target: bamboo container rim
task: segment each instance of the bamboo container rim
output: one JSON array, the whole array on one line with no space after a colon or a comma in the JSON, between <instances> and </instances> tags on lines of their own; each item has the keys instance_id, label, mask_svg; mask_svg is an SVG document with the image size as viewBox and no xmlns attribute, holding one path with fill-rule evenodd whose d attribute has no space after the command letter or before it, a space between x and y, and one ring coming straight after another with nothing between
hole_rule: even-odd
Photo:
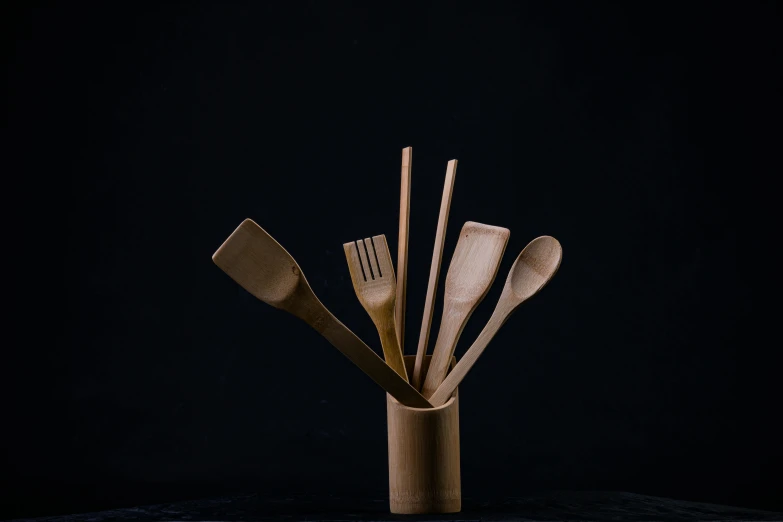
<instances>
[{"instance_id":1,"label":"bamboo container rim","mask_svg":"<svg viewBox=\"0 0 783 522\"><path fill-rule=\"evenodd\" d=\"M456 399L456 389L455 392L449 400L441 406L429 408L424 408L412 407L404 405L398 402L395 398L388 394L387 395L391 402L396 404L403 408L410 410L426 412L434 412L445 409L452 405Z\"/></svg>"},{"instance_id":2,"label":"bamboo container rim","mask_svg":"<svg viewBox=\"0 0 783 522\"><path fill-rule=\"evenodd\" d=\"M408 410L424 412L436 412L450 407L456 399L458 395L458 388L456 388L449 399L442 405L437 407L423 408L407 406L402 404L389 394L386 394L391 403ZM403 360L410 378L412 377L413 369L416 357L415 355L403 355ZM431 353L424 356L424 365L428 367L432 357ZM457 362L456 357L452 356L449 366L449 372L453 369Z\"/></svg>"}]
</instances>

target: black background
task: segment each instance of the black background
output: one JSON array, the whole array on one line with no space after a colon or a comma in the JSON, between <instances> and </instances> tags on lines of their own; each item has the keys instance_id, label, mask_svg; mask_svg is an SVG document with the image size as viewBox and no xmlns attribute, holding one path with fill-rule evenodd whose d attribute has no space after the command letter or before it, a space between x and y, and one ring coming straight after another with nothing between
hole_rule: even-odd
<instances>
[{"instance_id":1,"label":"black background","mask_svg":"<svg viewBox=\"0 0 783 522\"><path fill-rule=\"evenodd\" d=\"M400 149L414 146L412 194L407 353L413 353L419 326L446 162L459 158L442 279L462 222L470 220L507 227L513 232L495 285L466 328L456 353L461 354L487 321L515 255L536 235L554 235L564 246L564 262L553 282L506 325L461 388L463 495L518 494L540 489L610 489L774 509L781 505L780 387L774 291L778 161L779 7L776 3L689 3L670 8L656 2L606 4L533 2L465 7L441 2L373 6L335 2L107 4L20 4L4 13L7 98L4 210L10 333L3 344L2 515L19 516L79 511L239 491L371 494L384 491L387 481L384 396L376 386L299 320L258 302L213 265L209 256L246 216L255 219L294 255L321 301L377 350L376 331L353 294L341 244L383 232L396 252Z\"/></svg>"}]
</instances>

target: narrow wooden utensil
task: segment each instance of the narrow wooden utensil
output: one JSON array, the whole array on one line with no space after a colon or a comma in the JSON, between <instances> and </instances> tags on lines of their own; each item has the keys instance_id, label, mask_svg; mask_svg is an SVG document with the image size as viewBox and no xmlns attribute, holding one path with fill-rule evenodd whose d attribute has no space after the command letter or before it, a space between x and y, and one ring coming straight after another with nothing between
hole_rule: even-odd
<instances>
[{"instance_id":1,"label":"narrow wooden utensil","mask_svg":"<svg viewBox=\"0 0 783 522\"><path fill-rule=\"evenodd\" d=\"M489 321L476 340L438 388L429 398L430 403L436 408L447 401L481 355L489 343L513 312L525 301L539 292L557 272L562 259L562 248L557 240L549 236L542 236L531 241L518 256L510 271L497 305Z\"/></svg>"},{"instance_id":2,"label":"narrow wooden utensil","mask_svg":"<svg viewBox=\"0 0 783 522\"><path fill-rule=\"evenodd\" d=\"M374 237L343 244L354 289L359 300L373 321L379 333L386 362L407 382L408 378L396 333L395 320L396 282L393 266L385 235L374 236Z\"/></svg>"},{"instance_id":3,"label":"narrow wooden utensil","mask_svg":"<svg viewBox=\"0 0 783 522\"><path fill-rule=\"evenodd\" d=\"M264 230L250 219L246 219L229 237L213 255L213 261L234 280L254 296L272 306L286 311L300 318L322 335L335 347L392 396L400 402L412 407L425 408L430 407L429 402L416 390L383 361L380 357L334 316L327 309L314 294L299 266L289 253Z\"/></svg>"},{"instance_id":4,"label":"narrow wooden utensil","mask_svg":"<svg viewBox=\"0 0 783 522\"><path fill-rule=\"evenodd\" d=\"M412 381L413 386L417 389L421 389L421 384L423 372L423 362L429 340L430 331L439 278L449 212L457 166L457 159L448 162L437 226L431 266L426 296L423 316Z\"/></svg>"},{"instance_id":5,"label":"narrow wooden utensil","mask_svg":"<svg viewBox=\"0 0 783 522\"><path fill-rule=\"evenodd\" d=\"M397 334L401 351L404 352L405 317L407 285L408 243L410 208L410 190L412 159L412 147L407 147L402 150L401 184L398 251L397 266L397 283L395 317L395 322Z\"/></svg>"},{"instance_id":6,"label":"narrow wooden utensil","mask_svg":"<svg viewBox=\"0 0 783 522\"><path fill-rule=\"evenodd\" d=\"M477 306L486 295L496 276L510 233L508 229L468 221L463 227L447 273L443 311L438 337L433 352L432 361L428 370L421 393L426 397L433 394L444 379L457 342L467 321Z\"/></svg>"}]
</instances>

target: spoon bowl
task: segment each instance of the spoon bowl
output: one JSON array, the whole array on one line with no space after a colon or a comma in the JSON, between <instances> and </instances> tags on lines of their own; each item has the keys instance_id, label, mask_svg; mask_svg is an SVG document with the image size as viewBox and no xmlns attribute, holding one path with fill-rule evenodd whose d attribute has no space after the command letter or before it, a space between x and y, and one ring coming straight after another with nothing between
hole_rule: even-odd
<instances>
[{"instance_id":1,"label":"spoon bowl","mask_svg":"<svg viewBox=\"0 0 783 522\"><path fill-rule=\"evenodd\" d=\"M562 249L560 243L554 238L550 236L542 236L530 242L521 252L511 269L506 284L520 303L538 293L556 273L559 268L562 258Z\"/></svg>"}]
</instances>

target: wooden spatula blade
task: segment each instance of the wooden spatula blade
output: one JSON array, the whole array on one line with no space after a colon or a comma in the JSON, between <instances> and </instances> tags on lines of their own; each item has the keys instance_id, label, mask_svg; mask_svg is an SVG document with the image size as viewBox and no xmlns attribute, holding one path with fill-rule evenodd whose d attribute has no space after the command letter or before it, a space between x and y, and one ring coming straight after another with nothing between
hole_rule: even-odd
<instances>
[{"instance_id":1,"label":"wooden spatula blade","mask_svg":"<svg viewBox=\"0 0 783 522\"><path fill-rule=\"evenodd\" d=\"M291 255L265 231L251 219L245 219L212 256L213 261L236 282L257 298L273 306L277 307L285 298L293 293L300 279L304 277L298 265Z\"/></svg>"},{"instance_id":2,"label":"wooden spatula blade","mask_svg":"<svg viewBox=\"0 0 783 522\"><path fill-rule=\"evenodd\" d=\"M445 295L447 299L478 304L485 296L496 276L510 233L509 229L473 222L465 222L447 274Z\"/></svg>"}]
</instances>

